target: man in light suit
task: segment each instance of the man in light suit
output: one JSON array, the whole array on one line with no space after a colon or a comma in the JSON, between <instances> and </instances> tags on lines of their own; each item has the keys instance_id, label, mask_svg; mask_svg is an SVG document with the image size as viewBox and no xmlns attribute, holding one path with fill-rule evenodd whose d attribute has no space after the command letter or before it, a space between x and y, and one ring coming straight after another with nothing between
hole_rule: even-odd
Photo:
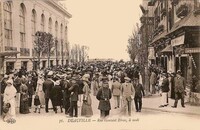
<instances>
[{"instance_id":1,"label":"man in light suit","mask_svg":"<svg viewBox=\"0 0 200 130\"><path fill-rule=\"evenodd\" d=\"M125 79L125 83L122 83L121 92L122 98L121 96L124 106L125 110L128 106L128 115L131 116L131 108L132 110L131 105L131 103L135 96L135 90L132 83L129 82L131 81L130 78L126 77L123 79Z\"/></svg>"}]
</instances>

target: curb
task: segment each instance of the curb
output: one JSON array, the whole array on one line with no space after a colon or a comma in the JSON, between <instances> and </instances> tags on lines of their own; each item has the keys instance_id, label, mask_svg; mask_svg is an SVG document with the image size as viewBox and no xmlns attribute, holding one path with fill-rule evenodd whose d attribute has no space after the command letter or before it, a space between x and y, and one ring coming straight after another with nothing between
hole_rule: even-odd
<instances>
[{"instance_id":1,"label":"curb","mask_svg":"<svg viewBox=\"0 0 200 130\"><path fill-rule=\"evenodd\" d=\"M155 108L143 107L142 108L142 109L156 111L170 113L174 113L187 115L198 116L200 116L200 113L195 113L187 112L183 112L179 111L181 112L177 111L172 111L159 109Z\"/></svg>"}]
</instances>

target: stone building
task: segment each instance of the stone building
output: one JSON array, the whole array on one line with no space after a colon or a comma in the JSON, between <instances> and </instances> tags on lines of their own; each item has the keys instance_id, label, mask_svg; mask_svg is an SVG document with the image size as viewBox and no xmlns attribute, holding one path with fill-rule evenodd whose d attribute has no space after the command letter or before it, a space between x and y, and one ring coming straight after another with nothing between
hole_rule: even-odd
<instances>
[{"instance_id":1,"label":"stone building","mask_svg":"<svg viewBox=\"0 0 200 130\"><path fill-rule=\"evenodd\" d=\"M40 67L43 68L48 67L48 65L52 66L57 64L60 65L64 65L68 63L69 54L68 47L68 27L69 19L73 16L67 11L66 7L61 4L55 0L42 1L28 0L27 1L23 0L11 0L7 1L5 0L0 2L0 52L10 52L15 51L20 53L17 54L17 58L14 56L5 56L4 62L3 73L14 68L19 70L22 66L28 70L36 69L37 59L34 53L34 49L35 32L39 31L51 33L56 40L57 40L56 49L53 50L54 53L50 56L50 61L48 64L47 58L48 60L47 54L43 54L41 58L41 62Z\"/></svg>"}]
</instances>

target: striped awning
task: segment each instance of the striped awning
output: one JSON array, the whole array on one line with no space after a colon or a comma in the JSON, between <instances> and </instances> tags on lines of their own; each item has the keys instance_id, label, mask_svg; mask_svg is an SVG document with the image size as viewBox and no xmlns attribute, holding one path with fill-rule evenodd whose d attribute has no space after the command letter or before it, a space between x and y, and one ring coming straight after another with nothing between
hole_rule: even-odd
<instances>
[{"instance_id":1,"label":"striped awning","mask_svg":"<svg viewBox=\"0 0 200 130\"><path fill-rule=\"evenodd\" d=\"M173 49L172 45L169 45L165 47L161 52L162 53L170 53L174 50Z\"/></svg>"}]
</instances>

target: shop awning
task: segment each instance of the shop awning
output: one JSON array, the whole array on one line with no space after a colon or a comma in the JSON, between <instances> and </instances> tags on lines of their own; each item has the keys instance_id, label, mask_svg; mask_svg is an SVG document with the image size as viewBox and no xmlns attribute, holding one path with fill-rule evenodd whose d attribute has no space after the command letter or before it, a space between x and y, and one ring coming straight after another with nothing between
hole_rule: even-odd
<instances>
[{"instance_id":1,"label":"shop awning","mask_svg":"<svg viewBox=\"0 0 200 130\"><path fill-rule=\"evenodd\" d=\"M169 45L165 47L161 52L162 53L170 53L174 50L173 49L172 45Z\"/></svg>"},{"instance_id":2,"label":"shop awning","mask_svg":"<svg viewBox=\"0 0 200 130\"><path fill-rule=\"evenodd\" d=\"M14 56L18 54L20 52L16 51L2 51L4 52L0 52L0 56Z\"/></svg>"}]
</instances>

